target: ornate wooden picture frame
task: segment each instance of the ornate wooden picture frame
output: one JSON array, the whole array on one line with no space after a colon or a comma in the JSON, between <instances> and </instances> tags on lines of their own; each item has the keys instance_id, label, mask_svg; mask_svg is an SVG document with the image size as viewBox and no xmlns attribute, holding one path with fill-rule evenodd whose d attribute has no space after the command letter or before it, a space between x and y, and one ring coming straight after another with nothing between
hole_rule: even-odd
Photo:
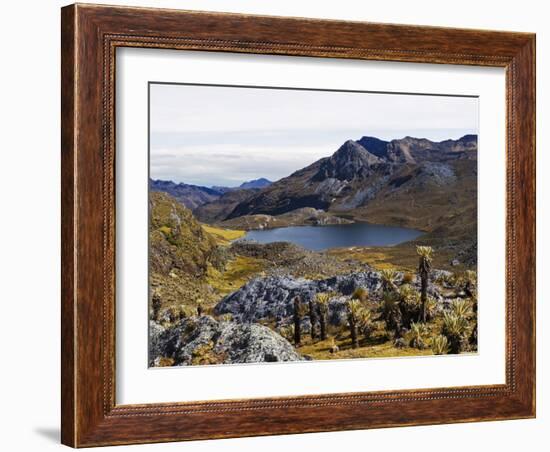
<instances>
[{"instance_id":1,"label":"ornate wooden picture frame","mask_svg":"<svg viewBox=\"0 0 550 452\"><path fill-rule=\"evenodd\" d=\"M535 417L535 34L473 30L168 10L82 5L77 4L62 8L62 398L62 443L76 447L329 431L412 425L527 418ZM506 384L499 385L335 394L198 402L180 402L139 405L117 405L115 399L115 81L116 49L122 47L224 52L501 67L506 69Z\"/></svg>"}]
</instances>

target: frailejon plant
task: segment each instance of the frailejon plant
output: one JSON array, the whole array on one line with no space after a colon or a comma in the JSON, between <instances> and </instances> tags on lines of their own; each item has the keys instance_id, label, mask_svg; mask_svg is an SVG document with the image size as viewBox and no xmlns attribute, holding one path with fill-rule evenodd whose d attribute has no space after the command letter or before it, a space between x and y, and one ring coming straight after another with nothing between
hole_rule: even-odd
<instances>
[{"instance_id":1,"label":"frailejon plant","mask_svg":"<svg viewBox=\"0 0 550 452\"><path fill-rule=\"evenodd\" d=\"M302 311L301 304L301 300L299 296L295 296L293 304L293 310L294 332L294 344L297 348L301 343L301 315Z\"/></svg>"},{"instance_id":2,"label":"frailejon plant","mask_svg":"<svg viewBox=\"0 0 550 452\"><path fill-rule=\"evenodd\" d=\"M359 300L360 302L364 303L368 301L369 293L367 289L363 287L359 287L354 290L354 291L351 297L352 299Z\"/></svg>"},{"instance_id":3,"label":"frailejon plant","mask_svg":"<svg viewBox=\"0 0 550 452\"><path fill-rule=\"evenodd\" d=\"M437 308L438 304L434 298L428 296L425 307L426 311L426 317L428 321L432 320L436 315Z\"/></svg>"},{"instance_id":4,"label":"frailejon plant","mask_svg":"<svg viewBox=\"0 0 550 452\"><path fill-rule=\"evenodd\" d=\"M400 305L399 294L392 291L386 291L383 295L383 299L381 307L382 310L381 315L386 324L386 330L393 333L395 338L401 337L403 326L403 320Z\"/></svg>"},{"instance_id":5,"label":"frailejon plant","mask_svg":"<svg viewBox=\"0 0 550 452\"><path fill-rule=\"evenodd\" d=\"M478 308L477 291L470 299L473 314L474 318L474 322L471 329L472 330L469 339L470 345L477 349L477 343L478 323L477 316Z\"/></svg>"},{"instance_id":6,"label":"frailejon plant","mask_svg":"<svg viewBox=\"0 0 550 452\"><path fill-rule=\"evenodd\" d=\"M181 318L181 314L180 309L174 306L171 306L171 307L167 309L167 315L169 322L170 323L174 323L180 320Z\"/></svg>"},{"instance_id":7,"label":"frailejon plant","mask_svg":"<svg viewBox=\"0 0 550 452\"><path fill-rule=\"evenodd\" d=\"M401 310L403 319L403 326L408 329L415 320L416 322L421 315L422 306L420 294L411 286L406 284L399 288L399 306ZM428 296L424 307L426 312L426 320L429 321L435 316L436 306L435 300L431 297Z\"/></svg>"},{"instance_id":8,"label":"frailejon plant","mask_svg":"<svg viewBox=\"0 0 550 452\"><path fill-rule=\"evenodd\" d=\"M452 273L448 273L444 272L442 273L441 273L437 276L436 281L437 283L443 286L451 286L455 284L455 277Z\"/></svg>"},{"instance_id":9,"label":"frailejon plant","mask_svg":"<svg viewBox=\"0 0 550 452\"><path fill-rule=\"evenodd\" d=\"M339 348L338 345L336 345L334 338L331 338L331 345L329 349L330 351L330 353L334 354L339 352Z\"/></svg>"},{"instance_id":10,"label":"frailejon plant","mask_svg":"<svg viewBox=\"0 0 550 452\"><path fill-rule=\"evenodd\" d=\"M202 316L204 310L203 309L202 303L202 299L198 299L197 302L197 316L200 317Z\"/></svg>"},{"instance_id":11,"label":"frailejon plant","mask_svg":"<svg viewBox=\"0 0 550 452\"><path fill-rule=\"evenodd\" d=\"M348 324L349 324L351 340L352 344L352 348L357 348L358 344L357 329L359 324L362 306L360 300L352 300L347 301L347 306Z\"/></svg>"},{"instance_id":12,"label":"frailejon plant","mask_svg":"<svg viewBox=\"0 0 550 452\"><path fill-rule=\"evenodd\" d=\"M231 322L233 318L232 314L230 313L226 313L219 316L219 320L223 322Z\"/></svg>"},{"instance_id":13,"label":"frailejon plant","mask_svg":"<svg viewBox=\"0 0 550 452\"><path fill-rule=\"evenodd\" d=\"M421 349L427 348L424 339L428 332L425 324L412 322L410 332L410 340L409 345L414 348Z\"/></svg>"},{"instance_id":14,"label":"frailejon plant","mask_svg":"<svg viewBox=\"0 0 550 452\"><path fill-rule=\"evenodd\" d=\"M439 336L434 337L432 341L431 348L434 355L441 355L448 354L449 352L449 345L448 341L446 337L442 335L437 335Z\"/></svg>"},{"instance_id":15,"label":"frailejon plant","mask_svg":"<svg viewBox=\"0 0 550 452\"><path fill-rule=\"evenodd\" d=\"M393 292L397 291L397 284L396 286L397 275L394 269L389 268L387 269L383 269L381 272L382 289L384 293Z\"/></svg>"},{"instance_id":16,"label":"frailejon plant","mask_svg":"<svg viewBox=\"0 0 550 452\"><path fill-rule=\"evenodd\" d=\"M477 277L476 272L471 270L467 270L463 277L463 288L464 292L467 296L472 298L476 295L477 291Z\"/></svg>"},{"instance_id":17,"label":"frailejon plant","mask_svg":"<svg viewBox=\"0 0 550 452\"><path fill-rule=\"evenodd\" d=\"M449 343L450 353L453 354L458 354L466 348L468 343L467 339L468 331L468 320L464 317L457 315L452 312L445 312L443 319L442 334L446 337Z\"/></svg>"},{"instance_id":18,"label":"frailejon plant","mask_svg":"<svg viewBox=\"0 0 550 452\"><path fill-rule=\"evenodd\" d=\"M420 296L416 290L412 286L405 284L399 288L399 308L402 314L402 320L404 328L409 328L412 322L418 319L421 307Z\"/></svg>"},{"instance_id":19,"label":"frailejon plant","mask_svg":"<svg viewBox=\"0 0 550 452\"><path fill-rule=\"evenodd\" d=\"M283 337L289 341L292 341L294 338L294 325L292 324L288 324L290 325L285 325L280 328L279 330L279 334Z\"/></svg>"},{"instance_id":20,"label":"frailejon plant","mask_svg":"<svg viewBox=\"0 0 550 452\"><path fill-rule=\"evenodd\" d=\"M454 280L454 284L458 297L464 297L473 298L477 296L477 276L476 271L468 270L460 274L455 275Z\"/></svg>"},{"instance_id":21,"label":"frailejon plant","mask_svg":"<svg viewBox=\"0 0 550 452\"><path fill-rule=\"evenodd\" d=\"M419 256L419 265L418 270L419 276L421 280L421 316L419 317L419 321L426 322L426 313L427 293L429 276L431 268L433 249L427 246L417 246L416 249Z\"/></svg>"},{"instance_id":22,"label":"frailejon plant","mask_svg":"<svg viewBox=\"0 0 550 452\"><path fill-rule=\"evenodd\" d=\"M319 317L320 332L321 340L326 340L327 336L327 326L328 308L330 299L330 295L326 293L316 293L316 300Z\"/></svg>"},{"instance_id":23,"label":"frailejon plant","mask_svg":"<svg viewBox=\"0 0 550 452\"><path fill-rule=\"evenodd\" d=\"M151 300L152 308L152 319L156 321L158 321L161 308L162 304L160 296L156 293L155 292L152 296L152 302Z\"/></svg>"},{"instance_id":24,"label":"frailejon plant","mask_svg":"<svg viewBox=\"0 0 550 452\"><path fill-rule=\"evenodd\" d=\"M374 324L372 320L372 313L369 309L364 306L362 306L359 312L358 319L359 323L358 327L362 335L367 339L369 338L372 333L374 329Z\"/></svg>"},{"instance_id":25,"label":"frailejon plant","mask_svg":"<svg viewBox=\"0 0 550 452\"><path fill-rule=\"evenodd\" d=\"M471 318L474 314L472 308L472 303L470 300L460 299L455 299L451 306L451 312L459 317L463 317L467 319Z\"/></svg>"},{"instance_id":26,"label":"frailejon plant","mask_svg":"<svg viewBox=\"0 0 550 452\"><path fill-rule=\"evenodd\" d=\"M317 337L316 331L317 319L317 310L313 300L310 298L308 301L308 307L310 323L310 333L312 341L314 341Z\"/></svg>"},{"instance_id":27,"label":"frailejon plant","mask_svg":"<svg viewBox=\"0 0 550 452\"><path fill-rule=\"evenodd\" d=\"M293 314L294 326L294 342L296 347L301 346L301 324L303 317L307 314L307 309L306 305L304 305L300 296L296 296L294 299L293 310L294 310Z\"/></svg>"}]
</instances>

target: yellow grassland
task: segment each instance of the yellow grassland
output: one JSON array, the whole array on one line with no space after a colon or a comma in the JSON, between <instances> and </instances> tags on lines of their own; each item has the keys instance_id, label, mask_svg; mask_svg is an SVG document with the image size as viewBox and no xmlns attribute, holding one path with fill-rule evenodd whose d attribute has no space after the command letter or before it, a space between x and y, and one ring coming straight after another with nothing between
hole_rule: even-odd
<instances>
[{"instance_id":1,"label":"yellow grassland","mask_svg":"<svg viewBox=\"0 0 550 452\"><path fill-rule=\"evenodd\" d=\"M237 255L235 258L228 262L223 273L209 266L206 281L214 290L220 298L238 289L249 281L252 277L259 276L266 267L267 262L261 259Z\"/></svg>"},{"instance_id":2,"label":"yellow grassland","mask_svg":"<svg viewBox=\"0 0 550 452\"><path fill-rule=\"evenodd\" d=\"M236 230L220 228L205 224L201 224L204 231L212 235L216 240L219 245L229 245L233 241L242 237L247 233L241 230Z\"/></svg>"}]
</instances>

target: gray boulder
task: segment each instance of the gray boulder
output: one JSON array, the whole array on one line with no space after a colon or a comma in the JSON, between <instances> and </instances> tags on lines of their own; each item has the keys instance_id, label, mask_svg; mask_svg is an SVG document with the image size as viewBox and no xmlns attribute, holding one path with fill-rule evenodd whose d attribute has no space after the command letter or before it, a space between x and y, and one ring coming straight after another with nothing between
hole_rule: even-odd
<instances>
[{"instance_id":1,"label":"gray boulder","mask_svg":"<svg viewBox=\"0 0 550 452\"><path fill-rule=\"evenodd\" d=\"M161 338L162 334L165 332L165 328L158 323L151 320L149 323L149 357L150 365L157 357L161 356L162 341Z\"/></svg>"},{"instance_id":2,"label":"gray boulder","mask_svg":"<svg viewBox=\"0 0 550 452\"><path fill-rule=\"evenodd\" d=\"M164 329L156 327L150 328L150 346L149 365L154 367L160 358L171 358L174 365L221 364L271 362L290 361L299 361L304 359L287 340L267 327L257 324L239 324L234 322L218 321L209 316L185 318L170 328Z\"/></svg>"},{"instance_id":3,"label":"gray boulder","mask_svg":"<svg viewBox=\"0 0 550 452\"><path fill-rule=\"evenodd\" d=\"M230 313L235 321L242 323L250 323L268 319L276 322L277 325L285 325L291 322L293 314L293 299L299 295L304 303L314 298L317 293L324 292L335 292L339 294L330 301L328 314L329 322L334 325L340 325L346 322L345 303L357 288L361 287L368 290L371 300L381 300L381 281L380 272L370 271L360 272L337 276L322 280L310 280L284 275L275 275L253 279L238 290L223 298L215 307L215 314ZM428 287L428 295L441 303L444 299L436 286L430 281ZM420 290L420 279L416 277L413 286ZM398 273L398 281L403 278L403 273ZM309 332L309 324L306 324L304 332Z\"/></svg>"},{"instance_id":4,"label":"gray boulder","mask_svg":"<svg viewBox=\"0 0 550 452\"><path fill-rule=\"evenodd\" d=\"M380 274L374 271L352 273L348 275L341 275L322 280L310 280L288 276L270 276L262 278L256 278L250 281L238 290L227 296L216 305L215 310L216 314L231 313L234 319L244 323L255 322L262 319L271 319L283 324L293 313L293 301L296 296L300 296L304 303L314 298L317 293L324 292L337 292L345 296L351 295L357 288L362 287L368 290L371 295L380 290L381 283ZM342 311L343 301L332 300L329 306L329 318L335 318L332 311Z\"/></svg>"},{"instance_id":5,"label":"gray boulder","mask_svg":"<svg viewBox=\"0 0 550 452\"><path fill-rule=\"evenodd\" d=\"M347 303L349 299L348 297L336 297L330 300L328 308L328 322L333 325L337 326L346 325L348 320L347 319Z\"/></svg>"}]
</instances>

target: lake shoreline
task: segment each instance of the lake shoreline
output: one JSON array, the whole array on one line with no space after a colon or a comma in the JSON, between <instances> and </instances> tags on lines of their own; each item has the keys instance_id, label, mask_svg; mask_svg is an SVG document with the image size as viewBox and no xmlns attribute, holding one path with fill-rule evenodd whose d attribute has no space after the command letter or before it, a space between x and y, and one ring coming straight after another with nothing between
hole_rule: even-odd
<instances>
[{"instance_id":1,"label":"lake shoreline","mask_svg":"<svg viewBox=\"0 0 550 452\"><path fill-rule=\"evenodd\" d=\"M325 251L335 248L395 246L410 241L415 240L423 236L426 232L415 229L395 226L379 225L366 222L356 222L344 224L289 226L275 228L246 231L245 235L235 241L254 241L260 244L279 242L289 242L312 251Z\"/></svg>"}]
</instances>

